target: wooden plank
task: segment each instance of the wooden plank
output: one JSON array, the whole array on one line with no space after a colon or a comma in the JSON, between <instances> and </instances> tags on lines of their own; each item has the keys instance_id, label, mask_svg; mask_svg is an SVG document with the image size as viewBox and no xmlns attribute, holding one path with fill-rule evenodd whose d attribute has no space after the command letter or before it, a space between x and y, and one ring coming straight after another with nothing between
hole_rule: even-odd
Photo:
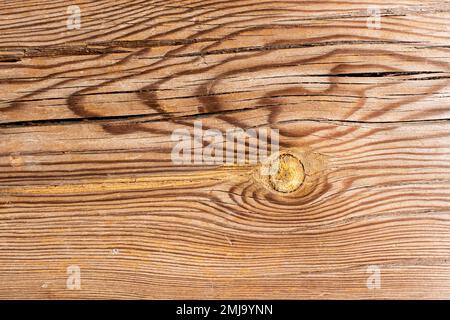
<instances>
[{"instance_id":1,"label":"wooden plank","mask_svg":"<svg viewBox=\"0 0 450 320\"><path fill-rule=\"evenodd\" d=\"M450 298L450 216L449 29L450 3L446 1L401 1L394 5L379 1L153 1L76 1L81 10L81 29L67 30L67 7L74 3L26 0L19 5L8 2L0 3L0 88L0 298ZM230 129L257 130L279 129L282 166L269 177L260 172L276 163L271 160L254 163L247 157L245 163L180 164L173 161L174 133L183 130L193 135L197 125L223 133ZM381 15L381 29L368 28L369 7L376 5ZM375 270L380 270L380 286L371 286ZM81 283L71 282L79 267Z\"/></svg>"}]
</instances>

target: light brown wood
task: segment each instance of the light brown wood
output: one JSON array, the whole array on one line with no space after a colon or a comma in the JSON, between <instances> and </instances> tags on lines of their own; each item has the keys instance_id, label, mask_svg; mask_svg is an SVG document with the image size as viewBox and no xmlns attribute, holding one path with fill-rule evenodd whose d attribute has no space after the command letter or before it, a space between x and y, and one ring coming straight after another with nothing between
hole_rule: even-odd
<instances>
[{"instance_id":1,"label":"light brown wood","mask_svg":"<svg viewBox=\"0 0 450 320\"><path fill-rule=\"evenodd\" d=\"M247 298L297 299L322 298L450 298L450 2L446 1L289 1L39 1L2 1L0 13L0 298L139 298L164 299ZM191 129L199 120L205 129L279 129L283 168L270 177L260 175L261 164L174 165L171 156L174 129ZM77 4L81 10L81 29L67 30L67 6ZM68 266L80 268L81 289L75 291L67 287ZM381 29L368 28L369 6L380 7ZM380 269L380 288L370 288L371 265Z\"/></svg>"}]
</instances>

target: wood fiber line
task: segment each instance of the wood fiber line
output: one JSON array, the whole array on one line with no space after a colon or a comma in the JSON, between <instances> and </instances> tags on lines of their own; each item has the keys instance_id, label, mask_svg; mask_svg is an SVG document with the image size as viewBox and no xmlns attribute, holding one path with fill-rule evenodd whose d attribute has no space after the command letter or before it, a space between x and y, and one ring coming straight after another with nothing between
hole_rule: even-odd
<instances>
[{"instance_id":1,"label":"wood fiber line","mask_svg":"<svg viewBox=\"0 0 450 320\"><path fill-rule=\"evenodd\" d=\"M0 298L181 298L185 299L294 298L450 298L450 1L293 1L217 0L153 1L136 0L59 2L26 0L19 3L0 2L0 271ZM204 130L214 129L224 133L232 127L246 130L279 129L282 168L269 178L260 174L267 163L213 164L175 164L172 159L174 130L192 130L201 121ZM67 30L67 6L75 4L81 8L81 29ZM71 290L66 286L68 266L80 266L81 290ZM380 7L381 29L367 28L368 6ZM381 269L381 287L373 290L367 287L369 265Z\"/></svg>"}]
</instances>

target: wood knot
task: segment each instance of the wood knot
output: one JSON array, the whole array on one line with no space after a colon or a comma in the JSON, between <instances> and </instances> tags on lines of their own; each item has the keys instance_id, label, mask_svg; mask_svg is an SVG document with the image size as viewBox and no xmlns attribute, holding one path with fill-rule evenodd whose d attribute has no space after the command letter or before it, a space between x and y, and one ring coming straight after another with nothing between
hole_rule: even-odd
<instances>
[{"instance_id":1,"label":"wood knot","mask_svg":"<svg viewBox=\"0 0 450 320\"><path fill-rule=\"evenodd\" d=\"M13 167L20 167L24 165L24 161L22 157L18 155L10 155L10 165Z\"/></svg>"},{"instance_id":2,"label":"wood knot","mask_svg":"<svg viewBox=\"0 0 450 320\"><path fill-rule=\"evenodd\" d=\"M270 165L270 169L269 182L273 189L279 192L286 193L290 193L296 191L302 184L305 178L305 174L303 165L299 159L295 156L289 153L285 153L278 156Z\"/></svg>"}]
</instances>

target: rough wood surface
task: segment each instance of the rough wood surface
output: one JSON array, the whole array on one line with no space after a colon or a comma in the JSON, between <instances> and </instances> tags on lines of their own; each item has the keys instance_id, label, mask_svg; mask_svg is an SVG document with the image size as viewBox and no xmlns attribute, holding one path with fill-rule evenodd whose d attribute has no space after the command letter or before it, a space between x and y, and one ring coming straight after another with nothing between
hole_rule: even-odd
<instances>
[{"instance_id":1,"label":"rough wood surface","mask_svg":"<svg viewBox=\"0 0 450 320\"><path fill-rule=\"evenodd\" d=\"M167 1L5 1L0 1L0 298L450 298L450 1L276 1ZM280 149L294 154L302 163L305 178L298 190L286 194L271 189L256 173L260 165L175 165L171 159L173 130L192 127L200 119L205 127L224 131L231 127L280 129ZM67 6L77 4L81 10L81 29L67 30ZM68 266L80 266L81 290L66 288ZM379 5L382 29L367 28L368 6ZM367 287L370 265L381 268L381 287L376 289Z\"/></svg>"}]
</instances>

